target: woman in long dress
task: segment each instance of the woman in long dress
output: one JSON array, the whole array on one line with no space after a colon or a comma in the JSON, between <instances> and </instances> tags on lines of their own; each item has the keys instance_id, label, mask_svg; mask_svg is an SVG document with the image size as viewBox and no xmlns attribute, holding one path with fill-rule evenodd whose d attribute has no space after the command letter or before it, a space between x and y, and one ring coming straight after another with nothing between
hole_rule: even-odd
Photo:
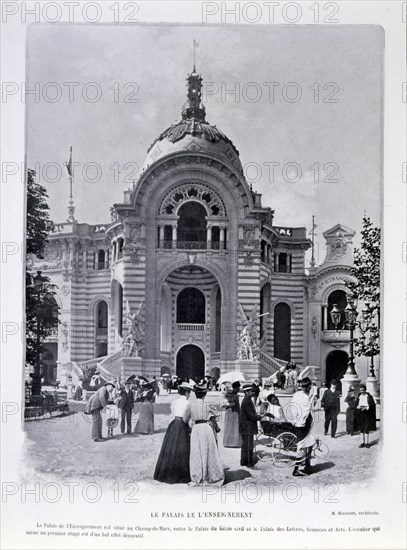
<instances>
[{"instance_id":1,"label":"woman in long dress","mask_svg":"<svg viewBox=\"0 0 407 550\"><path fill-rule=\"evenodd\" d=\"M239 429L239 422L240 406L238 393L240 386L240 382L236 382L231 385L227 386L226 390L225 399L221 407L225 409L225 420L224 425L223 446L225 447L234 447L241 448L242 441Z\"/></svg>"},{"instance_id":2,"label":"woman in long dress","mask_svg":"<svg viewBox=\"0 0 407 550\"><path fill-rule=\"evenodd\" d=\"M189 466L190 450L190 433L188 422L191 415L191 406L188 400L193 387L187 383L183 383L178 387L179 398L171 403L171 411L174 417L167 429L155 469L153 478L158 481L171 484L178 483L186 483L190 482L190 470Z\"/></svg>"},{"instance_id":3,"label":"woman in long dress","mask_svg":"<svg viewBox=\"0 0 407 550\"><path fill-rule=\"evenodd\" d=\"M155 393L152 388L141 393L138 399L140 399L142 404L141 404L139 416L134 432L141 434L150 435L154 433L154 413L153 402Z\"/></svg>"},{"instance_id":4,"label":"woman in long dress","mask_svg":"<svg viewBox=\"0 0 407 550\"><path fill-rule=\"evenodd\" d=\"M348 407L346 411L346 428L347 434L353 436L355 431L355 420L356 400L355 389L352 385L349 389L348 394L345 399L346 404L347 403Z\"/></svg>"},{"instance_id":5,"label":"woman in long dress","mask_svg":"<svg viewBox=\"0 0 407 550\"><path fill-rule=\"evenodd\" d=\"M216 413L210 405L206 407L205 400L207 389L196 385L194 388L196 399L191 405L191 422L192 426L191 437L190 464L190 473L191 479L190 486L197 486L203 483L222 485L224 480L224 474L218 448L213 430L209 423L210 419L216 417Z\"/></svg>"}]
</instances>

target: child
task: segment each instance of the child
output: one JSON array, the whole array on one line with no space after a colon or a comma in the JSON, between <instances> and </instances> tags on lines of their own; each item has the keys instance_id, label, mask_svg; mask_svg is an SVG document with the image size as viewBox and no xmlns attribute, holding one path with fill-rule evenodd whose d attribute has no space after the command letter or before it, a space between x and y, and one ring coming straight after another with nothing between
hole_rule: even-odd
<instances>
[{"instance_id":1,"label":"child","mask_svg":"<svg viewBox=\"0 0 407 550\"><path fill-rule=\"evenodd\" d=\"M119 420L119 413L118 409L117 402L120 396L116 396L116 391L115 394L110 393L109 398L107 402L106 411L107 416L106 421L106 425L108 429L108 438L113 438L113 432L114 428L118 426Z\"/></svg>"}]
</instances>

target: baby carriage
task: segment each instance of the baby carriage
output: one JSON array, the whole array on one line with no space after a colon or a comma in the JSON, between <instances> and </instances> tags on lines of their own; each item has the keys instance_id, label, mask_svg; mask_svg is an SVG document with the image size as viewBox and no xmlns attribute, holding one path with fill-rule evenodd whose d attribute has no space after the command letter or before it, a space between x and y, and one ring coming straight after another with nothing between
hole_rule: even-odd
<instances>
[{"instance_id":1,"label":"baby carriage","mask_svg":"<svg viewBox=\"0 0 407 550\"><path fill-rule=\"evenodd\" d=\"M118 426L119 420L119 410L117 404L113 402L109 402L106 407L106 425L108 429L108 437L111 438L113 437L113 432L114 428Z\"/></svg>"},{"instance_id":2,"label":"baby carriage","mask_svg":"<svg viewBox=\"0 0 407 550\"><path fill-rule=\"evenodd\" d=\"M302 456L302 452L296 447L299 440L298 428L289 422L276 422L266 413L262 418L260 422L261 428L255 439L255 450L256 454L259 459L268 457L272 459L274 466L281 467L285 467L291 465ZM325 458L329 453L328 447L320 440L317 437L312 447L313 457Z\"/></svg>"}]
</instances>

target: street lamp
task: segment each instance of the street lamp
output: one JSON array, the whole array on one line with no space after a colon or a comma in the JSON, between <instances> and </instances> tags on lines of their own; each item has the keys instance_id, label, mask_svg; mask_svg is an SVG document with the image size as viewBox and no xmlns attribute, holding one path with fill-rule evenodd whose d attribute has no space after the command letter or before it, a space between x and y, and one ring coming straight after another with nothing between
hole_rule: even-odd
<instances>
[{"instance_id":1,"label":"street lamp","mask_svg":"<svg viewBox=\"0 0 407 550\"><path fill-rule=\"evenodd\" d=\"M330 313L332 321L332 322L334 325L336 331L341 319L342 313L340 309L338 308L338 304L333 304L333 305L332 309Z\"/></svg>"},{"instance_id":2,"label":"street lamp","mask_svg":"<svg viewBox=\"0 0 407 550\"><path fill-rule=\"evenodd\" d=\"M356 297L352 296L347 296L347 304L344 311L345 311L346 323L350 330L349 357L347 370L345 374L352 375L357 375L355 368L354 355L354 331L356 327L356 320L358 315L357 308L357 301Z\"/></svg>"},{"instance_id":3,"label":"street lamp","mask_svg":"<svg viewBox=\"0 0 407 550\"><path fill-rule=\"evenodd\" d=\"M41 321L42 321L40 313L40 301L44 286L44 282L41 271L37 271L37 274L34 278L34 289L36 290L37 294L36 321L36 354L34 372L32 394L36 395L41 393L41 370L40 355L41 333Z\"/></svg>"},{"instance_id":4,"label":"street lamp","mask_svg":"<svg viewBox=\"0 0 407 550\"><path fill-rule=\"evenodd\" d=\"M368 310L362 310L362 317L359 323L359 327L362 334L365 338L365 333L371 329L371 319L372 321L371 315ZM373 345L374 341L374 336L371 334L369 339L371 348L370 359L370 370L369 377L376 378L375 374L374 365Z\"/></svg>"}]
</instances>

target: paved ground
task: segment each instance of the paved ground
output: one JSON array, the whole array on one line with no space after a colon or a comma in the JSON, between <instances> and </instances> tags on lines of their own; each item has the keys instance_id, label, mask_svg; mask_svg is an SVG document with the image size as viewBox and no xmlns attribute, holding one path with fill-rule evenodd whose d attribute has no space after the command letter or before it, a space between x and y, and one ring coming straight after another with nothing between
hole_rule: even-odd
<instances>
[{"instance_id":1,"label":"paved ground","mask_svg":"<svg viewBox=\"0 0 407 550\"><path fill-rule=\"evenodd\" d=\"M93 442L91 438L91 418L82 414L83 405L79 404L75 407L78 412L72 412L67 416L50 419L33 420L25 423L27 439L26 446L26 463L31 464L36 471L39 478L58 480L89 480L102 482L106 480L146 482L151 489L158 488L162 491L163 485L153 480L152 475L166 429L170 420L170 402L178 396L174 393L169 395L160 396L155 406L155 434L150 436L134 434L121 436L119 428L115 428L115 437L98 443ZM329 449L329 456L313 460L314 474L305 478L295 478L291 476L292 468L278 468L273 465L271 460L265 457L258 461L255 471L240 466L240 449L224 448L222 444L222 430L219 435L219 446L226 477L225 484L237 481L244 483L256 483L273 482L277 484L300 479L302 484L321 483L342 483L351 484L369 480L375 473L377 456L380 449L378 429L371 437L372 447L359 449L360 437L347 435L345 429L345 414L340 415L337 435L335 439L323 435L323 412L318 410L315 414L314 433L320 436ZM134 426L138 416L138 407L133 416ZM181 491L189 489L185 486L178 486ZM102 433L106 435L105 425ZM219 427L223 428L222 420Z\"/></svg>"}]
</instances>

